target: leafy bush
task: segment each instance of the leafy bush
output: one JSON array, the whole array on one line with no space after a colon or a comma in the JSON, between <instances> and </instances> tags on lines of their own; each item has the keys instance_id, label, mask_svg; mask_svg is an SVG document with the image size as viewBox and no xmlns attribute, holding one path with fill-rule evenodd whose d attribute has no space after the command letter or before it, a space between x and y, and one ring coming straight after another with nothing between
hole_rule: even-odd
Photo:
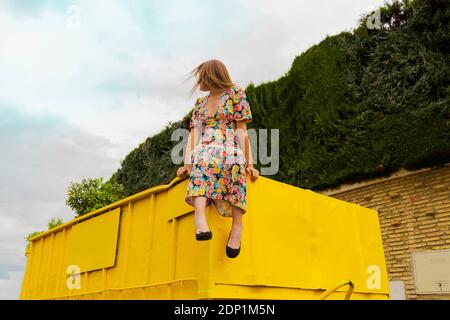
<instances>
[{"instance_id":1,"label":"leafy bush","mask_svg":"<svg viewBox=\"0 0 450 320\"><path fill-rule=\"evenodd\" d=\"M95 179L83 179L80 183L73 182L69 185L68 192L68 197L65 203L75 211L77 217L81 216L90 212L124 198L124 193L123 186L114 181L115 176L113 175L110 180L104 183L102 177ZM48 231L64 223L61 218L53 218L47 223ZM39 231L28 234L25 238L28 241L35 236L44 232L45 231Z\"/></svg>"},{"instance_id":2,"label":"leafy bush","mask_svg":"<svg viewBox=\"0 0 450 320\"><path fill-rule=\"evenodd\" d=\"M48 222L47 226L48 230L50 230L62 224L63 224L63 220L59 218L58 219L54 218L53 218ZM46 231L36 231L38 232L33 232L28 234L25 238L25 240L29 242L31 238L45 232Z\"/></svg>"},{"instance_id":3,"label":"leafy bush","mask_svg":"<svg viewBox=\"0 0 450 320\"><path fill-rule=\"evenodd\" d=\"M114 181L103 182L103 177L95 179L83 179L80 183L72 182L69 187L68 192L68 197L65 203L74 210L77 217L88 213L107 205L124 198L123 186Z\"/></svg>"},{"instance_id":4,"label":"leafy bush","mask_svg":"<svg viewBox=\"0 0 450 320\"><path fill-rule=\"evenodd\" d=\"M151 186L168 183L176 174L176 168L179 166L172 163L171 156L172 148L180 141L171 141L171 136L174 129L186 128L186 119L185 122L182 121L174 123L170 123L158 134L150 138L148 138L130 153L126 157L121 163L122 167L114 174L114 180L123 185L126 197L133 194L146 189Z\"/></svg>"}]
</instances>

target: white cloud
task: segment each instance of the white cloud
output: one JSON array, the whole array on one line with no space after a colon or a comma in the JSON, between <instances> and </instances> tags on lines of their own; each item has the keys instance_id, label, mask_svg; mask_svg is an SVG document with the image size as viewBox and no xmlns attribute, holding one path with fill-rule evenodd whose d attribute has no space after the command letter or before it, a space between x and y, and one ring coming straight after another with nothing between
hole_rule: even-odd
<instances>
[{"instance_id":1,"label":"white cloud","mask_svg":"<svg viewBox=\"0 0 450 320\"><path fill-rule=\"evenodd\" d=\"M11 272L8 272L8 278L0 278L0 300L14 300L19 299L20 292L24 273L23 271L15 271Z\"/></svg>"},{"instance_id":2,"label":"white cloud","mask_svg":"<svg viewBox=\"0 0 450 320\"><path fill-rule=\"evenodd\" d=\"M14 275L16 271L23 271L26 261L23 255L26 245L25 236L29 233L36 231L45 230L48 221L54 217L68 221L74 218L73 212L65 204L67 189L71 181L78 181L82 178L103 176L109 178L110 174L117 169L119 165L116 158L111 155L117 146L106 138L93 135L78 128L66 124L63 119L57 116L48 114L28 114L17 112L17 110L0 108L0 143L3 151L0 155L1 166L0 175L0 285L10 289L18 280ZM7 295L2 291L0 295ZM5 280L9 273L10 278Z\"/></svg>"}]
</instances>

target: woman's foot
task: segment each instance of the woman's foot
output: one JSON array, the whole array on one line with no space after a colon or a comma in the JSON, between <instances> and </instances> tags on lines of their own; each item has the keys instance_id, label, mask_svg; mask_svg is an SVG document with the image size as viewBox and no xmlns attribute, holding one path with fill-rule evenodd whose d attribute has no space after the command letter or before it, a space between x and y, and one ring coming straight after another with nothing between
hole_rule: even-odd
<instances>
[{"instance_id":1,"label":"woman's foot","mask_svg":"<svg viewBox=\"0 0 450 320\"><path fill-rule=\"evenodd\" d=\"M241 248L240 240L241 236L241 227L233 227L231 231L230 232L227 242L226 251L226 255L230 258L235 258L239 255Z\"/></svg>"},{"instance_id":2,"label":"woman's foot","mask_svg":"<svg viewBox=\"0 0 450 320\"><path fill-rule=\"evenodd\" d=\"M237 249L240 248L242 231L242 226L233 226L231 232L231 234L228 241L227 246L233 249Z\"/></svg>"},{"instance_id":3,"label":"woman's foot","mask_svg":"<svg viewBox=\"0 0 450 320\"><path fill-rule=\"evenodd\" d=\"M198 216L197 215L194 217L196 229L196 234L198 234L201 232L206 232L210 231L206 219L206 217L202 216L204 217Z\"/></svg>"},{"instance_id":4,"label":"woman's foot","mask_svg":"<svg viewBox=\"0 0 450 320\"><path fill-rule=\"evenodd\" d=\"M208 232L204 232L196 233L196 240L200 241L204 240L208 240L212 239L212 232L210 231L206 231Z\"/></svg>"},{"instance_id":5,"label":"woman's foot","mask_svg":"<svg viewBox=\"0 0 450 320\"><path fill-rule=\"evenodd\" d=\"M205 215L197 215L197 213L194 217L196 228L196 239L199 241L212 239L212 233L208 226Z\"/></svg>"},{"instance_id":6,"label":"woman's foot","mask_svg":"<svg viewBox=\"0 0 450 320\"><path fill-rule=\"evenodd\" d=\"M195 229L197 235L201 232L206 232L210 231L207 222L205 210L207 200L205 197L201 196L195 196L193 199L194 211L194 215Z\"/></svg>"}]
</instances>

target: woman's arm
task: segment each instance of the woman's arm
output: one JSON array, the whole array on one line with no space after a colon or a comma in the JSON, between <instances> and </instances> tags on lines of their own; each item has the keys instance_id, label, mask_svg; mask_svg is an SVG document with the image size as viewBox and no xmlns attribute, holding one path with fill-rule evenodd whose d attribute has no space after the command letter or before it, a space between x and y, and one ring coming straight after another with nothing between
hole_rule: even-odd
<instances>
[{"instance_id":1,"label":"woman's arm","mask_svg":"<svg viewBox=\"0 0 450 320\"><path fill-rule=\"evenodd\" d=\"M251 175L252 182L256 180L259 175L259 171L253 167L253 160L251 150L251 146L247 131L247 125L245 121L236 121L236 133L238 138L238 142L240 147L244 152L246 160L246 166L245 170Z\"/></svg>"},{"instance_id":2,"label":"woman's arm","mask_svg":"<svg viewBox=\"0 0 450 320\"><path fill-rule=\"evenodd\" d=\"M245 121L236 121L236 134L238 138L239 147L243 150L245 155L247 166L252 166L253 162L252 163L251 148L249 138L248 139L247 125Z\"/></svg>"},{"instance_id":3,"label":"woman's arm","mask_svg":"<svg viewBox=\"0 0 450 320\"><path fill-rule=\"evenodd\" d=\"M177 176L183 179L186 175L190 174L192 167L191 159L191 155L195 147L195 140L196 135L195 133L195 129L193 126L190 131L188 138L185 155L184 156L184 165L177 170Z\"/></svg>"},{"instance_id":4,"label":"woman's arm","mask_svg":"<svg viewBox=\"0 0 450 320\"><path fill-rule=\"evenodd\" d=\"M199 128L195 127L192 127L189 134L188 138L187 145L186 153L184 159L184 164L190 164L191 156L192 153L195 148L198 144L200 140L200 132Z\"/></svg>"}]
</instances>

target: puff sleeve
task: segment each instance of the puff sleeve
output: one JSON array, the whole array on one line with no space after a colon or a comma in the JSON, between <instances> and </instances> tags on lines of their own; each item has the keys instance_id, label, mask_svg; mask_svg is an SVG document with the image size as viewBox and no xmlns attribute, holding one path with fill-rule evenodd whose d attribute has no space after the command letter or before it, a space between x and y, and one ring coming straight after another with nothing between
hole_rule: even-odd
<instances>
[{"instance_id":1,"label":"puff sleeve","mask_svg":"<svg viewBox=\"0 0 450 320\"><path fill-rule=\"evenodd\" d=\"M189 128L193 128L195 125L196 121L198 121L198 106L199 98L197 98L195 102L193 110L191 116L191 118L189 122Z\"/></svg>"},{"instance_id":2,"label":"puff sleeve","mask_svg":"<svg viewBox=\"0 0 450 320\"><path fill-rule=\"evenodd\" d=\"M246 122L250 122L252 119L252 115L249 102L248 101L247 96L244 90L240 86L236 86L235 94L234 99L234 107L233 120L238 121L243 120Z\"/></svg>"}]
</instances>

